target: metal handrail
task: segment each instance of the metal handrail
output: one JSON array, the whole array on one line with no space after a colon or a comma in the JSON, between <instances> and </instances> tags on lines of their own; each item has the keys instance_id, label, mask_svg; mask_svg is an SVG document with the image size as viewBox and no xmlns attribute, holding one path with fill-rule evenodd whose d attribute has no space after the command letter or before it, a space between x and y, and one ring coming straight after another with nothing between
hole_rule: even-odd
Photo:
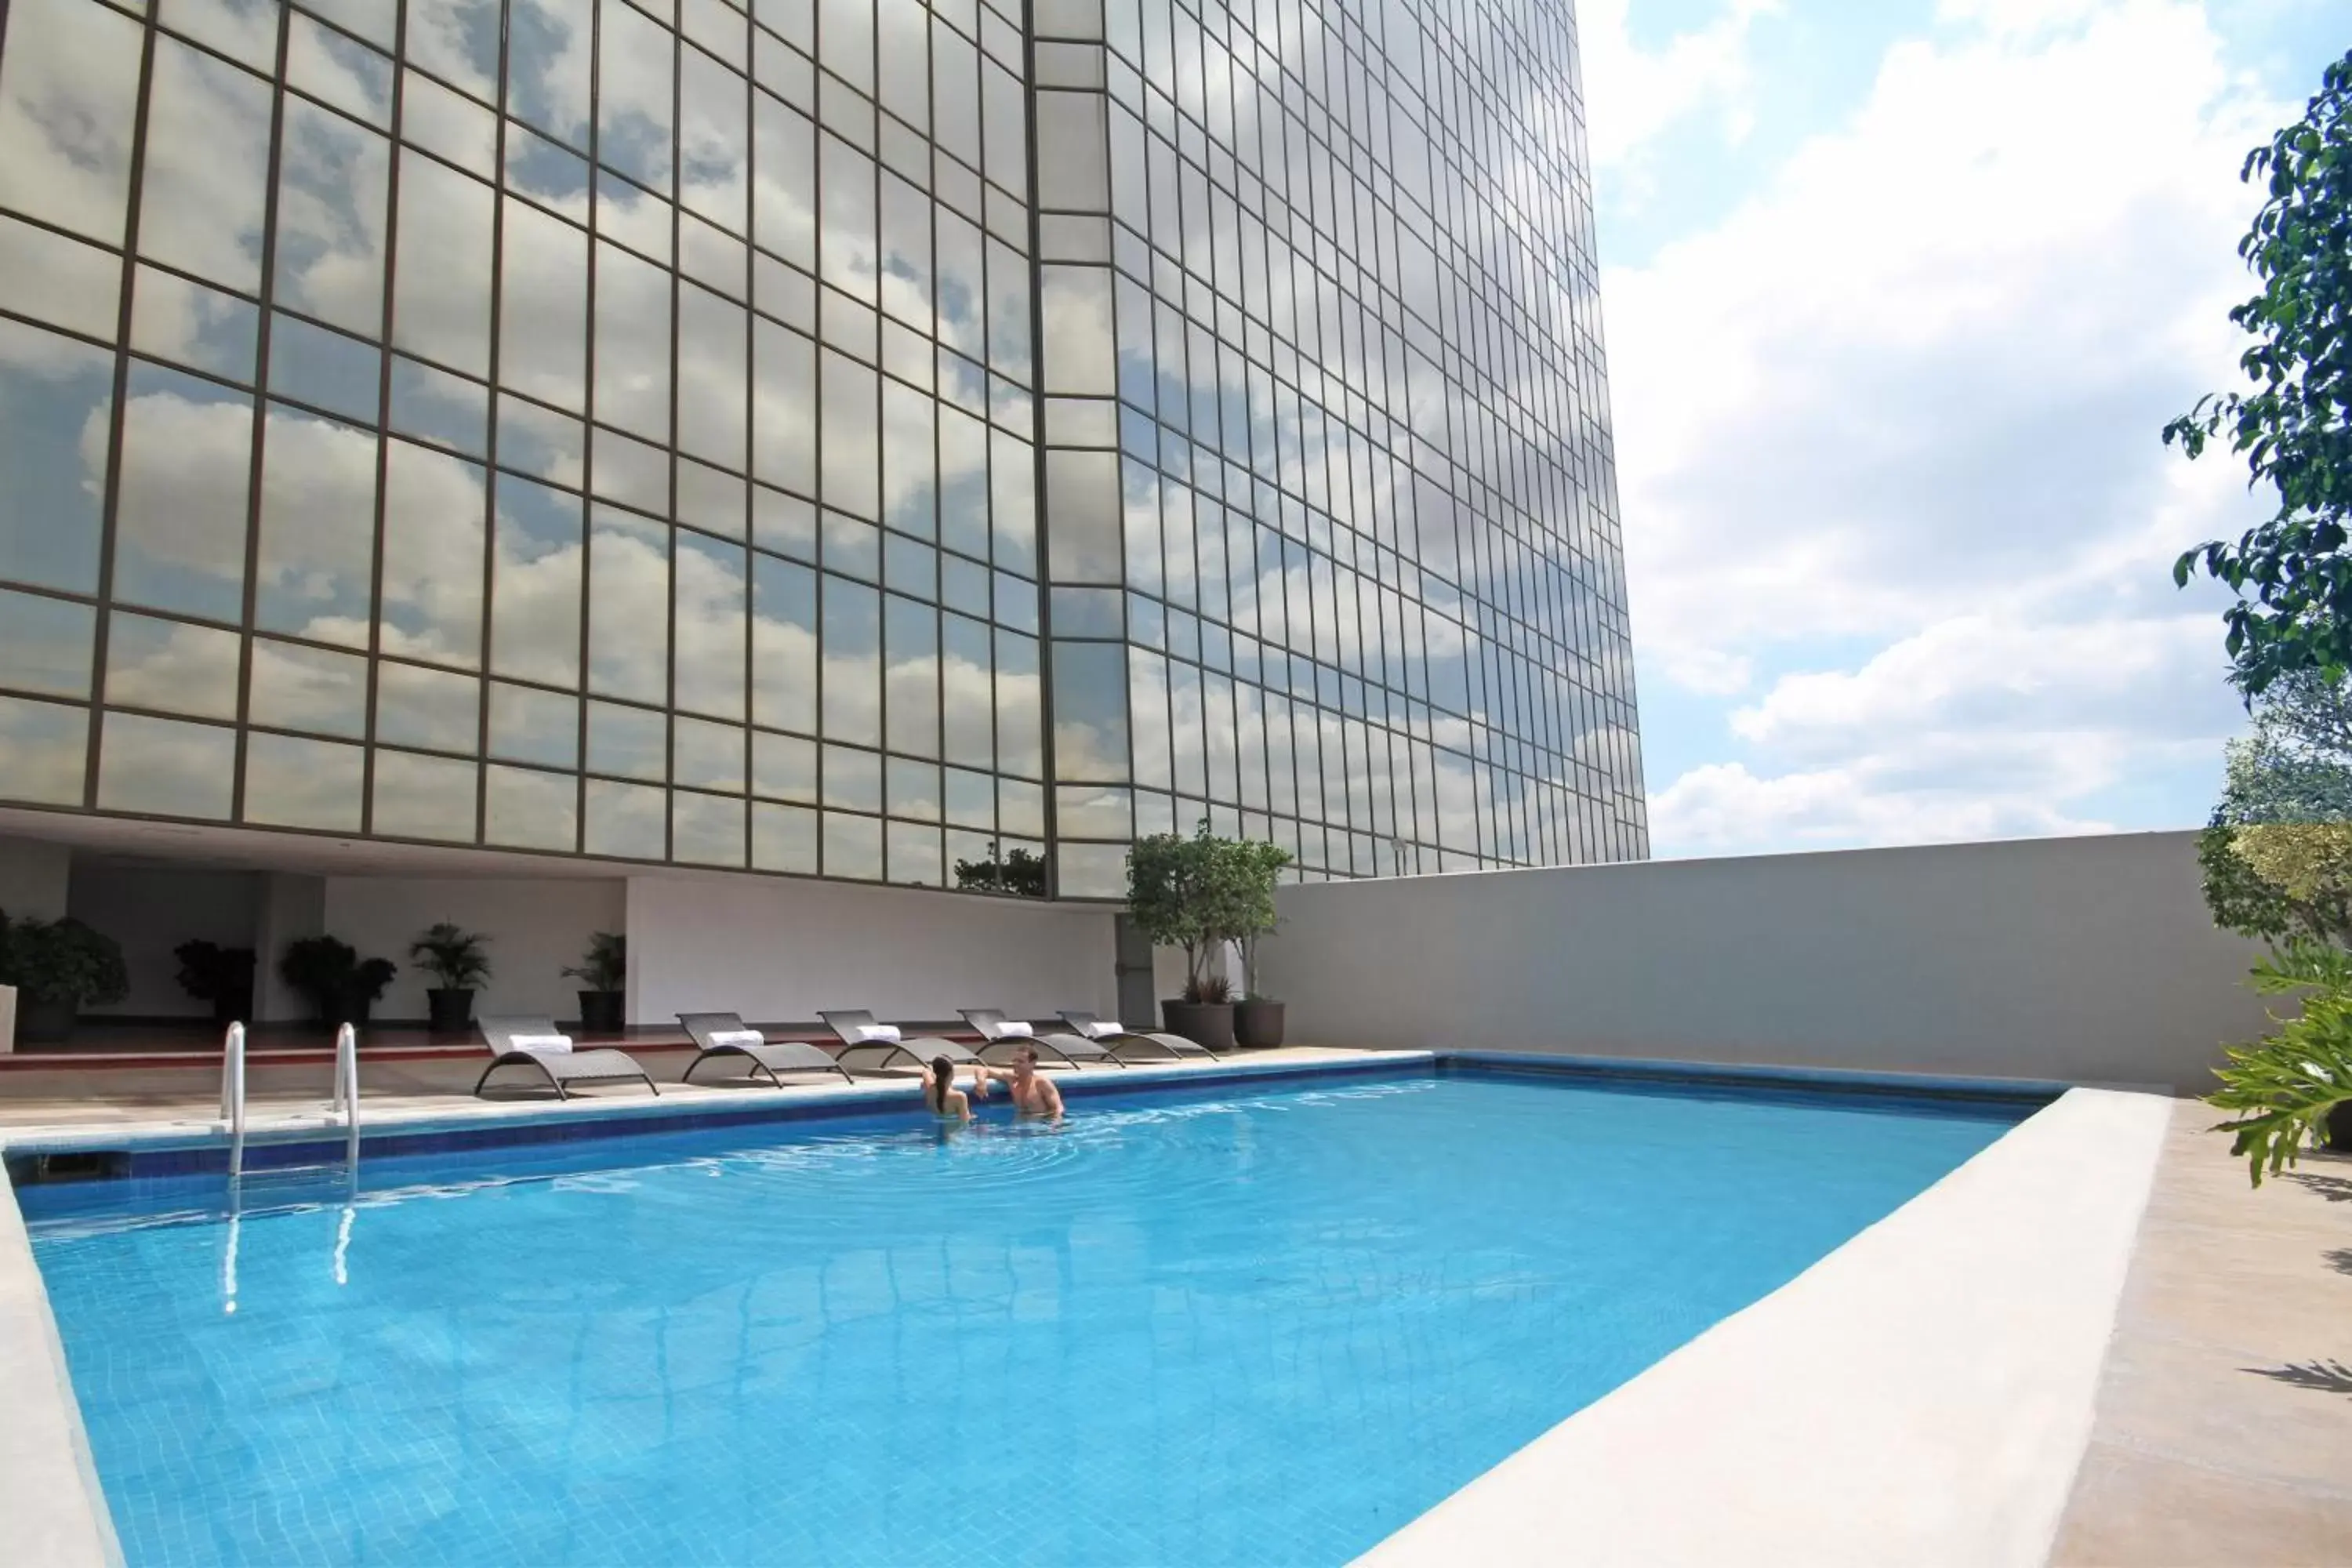
<instances>
[{"instance_id":1,"label":"metal handrail","mask_svg":"<svg viewBox=\"0 0 2352 1568\"><path fill-rule=\"evenodd\" d=\"M246 1053L247 1033L244 1023L231 1023L225 1037L222 1089L222 1117L231 1138L228 1174L233 1180L241 1176L247 1119Z\"/></svg>"},{"instance_id":2,"label":"metal handrail","mask_svg":"<svg viewBox=\"0 0 2352 1568\"><path fill-rule=\"evenodd\" d=\"M340 1026L335 1044L334 1109L342 1115L346 1128L346 1165L351 1178L356 1182L360 1136L359 1097L356 1036L355 1026L347 1022Z\"/></svg>"}]
</instances>

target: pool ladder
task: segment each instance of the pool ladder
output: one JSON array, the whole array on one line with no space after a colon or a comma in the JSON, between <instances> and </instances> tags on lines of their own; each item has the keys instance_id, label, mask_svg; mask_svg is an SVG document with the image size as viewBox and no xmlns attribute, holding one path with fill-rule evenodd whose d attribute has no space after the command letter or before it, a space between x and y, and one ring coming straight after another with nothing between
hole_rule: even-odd
<instances>
[{"instance_id":1,"label":"pool ladder","mask_svg":"<svg viewBox=\"0 0 2352 1568\"><path fill-rule=\"evenodd\" d=\"M222 1120L230 1137L229 1175L233 1184L242 1178L247 1129L247 1028L243 1023L231 1023L225 1037L222 1089ZM340 1026L336 1037L334 1076L331 1113L341 1117L346 1131L344 1163L349 1176L356 1181L360 1141L359 1092L355 1027L348 1022Z\"/></svg>"},{"instance_id":2,"label":"pool ladder","mask_svg":"<svg viewBox=\"0 0 2352 1568\"><path fill-rule=\"evenodd\" d=\"M222 1089L222 1118L230 1138L228 1199L221 1280L224 1312L234 1315L237 1305L237 1268L243 1190L243 1169L247 1123L247 1029L243 1023L231 1023L225 1037ZM347 1283L349 1253L357 1194L360 1130L355 1026L346 1023L339 1027L335 1043L335 1071L331 1113L341 1115L346 1131L344 1165L349 1187L339 1223L331 1262L333 1278L338 1286Z\"/></svg>"}]
</instances>

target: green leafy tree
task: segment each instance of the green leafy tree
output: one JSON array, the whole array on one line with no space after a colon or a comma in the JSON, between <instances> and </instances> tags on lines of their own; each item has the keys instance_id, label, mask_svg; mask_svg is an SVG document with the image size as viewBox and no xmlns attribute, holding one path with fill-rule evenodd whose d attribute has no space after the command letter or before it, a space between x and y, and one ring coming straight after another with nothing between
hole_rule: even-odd
<instances>
[{"instance_id":1,"label":"green leafy tree","mask_svg":"<svg viewBox=\"0 0 2352 1568\"><path fill-rule=\"evenodd\" d=\"M2248 155L2241 177L2264 183L2267 198L2239 250L2263 285L2260 294L2231 310L2231 321L2256 340L2239 362L2253 390L2208 397L2164 428L2167 445L2178 441L2192 459L2222 437L2248 463L2253 484L2272 486L2279 501L2275 514L2232 542L2213 540L2184 553L2174 565L2175 582L2183 586L2200 567L2239 595L2225 616L2233 680L2251 699L2294 670L2317 670L2336 678L2352 669L2352 53L2328 67L2304 118Z\"/></svg>"},{"instance_id":2,"label":"green leafy tree","mask_svg":"<svg viewBox=\"0 0 2352 1568\"><path fill-rule=\"evenodd\" d=\"M469 932L453 922L442 921L430 926L412 942L408 954L446 990L479 989L490 976L491 971L485 949L488 939L483 934Z\"/></svg>"},{"instance_id":3,"label":"green leafy tree","mask_svg":"<svg viewBox=\"0 0 2352 1568\"><path fill-rule=\"evenodd\" d=\"M1292 862L1290 853L1268 841L1244 840L1231 845L1236 896L1234 930L1229 934L1241 954L1244 997L1258 998L1258 954L1260 941L1276 928L1279 919L1274 897L1281 871Z\"/></svg>"},{"instance_id":4,"label":"green leafy tree","mask_svg":"<svg viewBox=\"0 0 2352 1568\"><path fill-rule=\"evenodd\" d=\"M2271 942L2298 935L2352 946L2352 688L2311 669L2284 675L2256 700L2252 731L2228 747L2223 795L2198 847L2205 897L2218 925Z\"/></svg>"}]
</instances>

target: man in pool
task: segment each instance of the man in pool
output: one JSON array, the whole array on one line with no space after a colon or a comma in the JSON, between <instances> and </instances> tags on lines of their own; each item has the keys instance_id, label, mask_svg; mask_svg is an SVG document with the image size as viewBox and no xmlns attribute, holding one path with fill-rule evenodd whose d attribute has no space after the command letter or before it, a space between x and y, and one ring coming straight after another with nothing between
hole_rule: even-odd
<instances>
[{"instance_id":1,"label":"man in pool","mask_svg":"<svg viewBox=\"0 0 2352 1568\"><path fill-rule=\"evenodd\" d=\"M988 1085L998 1080L1005 1083L1016 1110L1022 1115L1058 1121L1065 1110L1056 1085L1036 1070L1038 1057L1034 1046L1022 1046L1015 1050L1011 1070L982 1067L979 1086L984 1094Z\"/></svg>"}]
</instances>

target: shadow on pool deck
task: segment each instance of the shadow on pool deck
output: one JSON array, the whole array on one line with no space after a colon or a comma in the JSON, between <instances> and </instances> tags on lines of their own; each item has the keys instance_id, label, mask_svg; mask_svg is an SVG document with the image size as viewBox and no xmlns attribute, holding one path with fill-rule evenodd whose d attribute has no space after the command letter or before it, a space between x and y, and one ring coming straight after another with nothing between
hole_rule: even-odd
<instances>
[{"instance_id":1,"label":"shadow on pool deck","mask_svg":"<svg viewBox=\"0 0 2352 1568\"><path fill-rule=\"evenodd\" d=\"M2200 1102L2177 1103L2103 1373L2094 1430L2052 1558L2053 1564L2185 1567L2344 1563L2352 1536L2352 1371L2340 1357L2352 1315L2352 1247L2346 1247L2346 1203L2352 1203L2352 1157L2321 1153L2255 1191L2224 1138L2208 1131L2217 1114Z\"/></svg>"}]
</instances>

